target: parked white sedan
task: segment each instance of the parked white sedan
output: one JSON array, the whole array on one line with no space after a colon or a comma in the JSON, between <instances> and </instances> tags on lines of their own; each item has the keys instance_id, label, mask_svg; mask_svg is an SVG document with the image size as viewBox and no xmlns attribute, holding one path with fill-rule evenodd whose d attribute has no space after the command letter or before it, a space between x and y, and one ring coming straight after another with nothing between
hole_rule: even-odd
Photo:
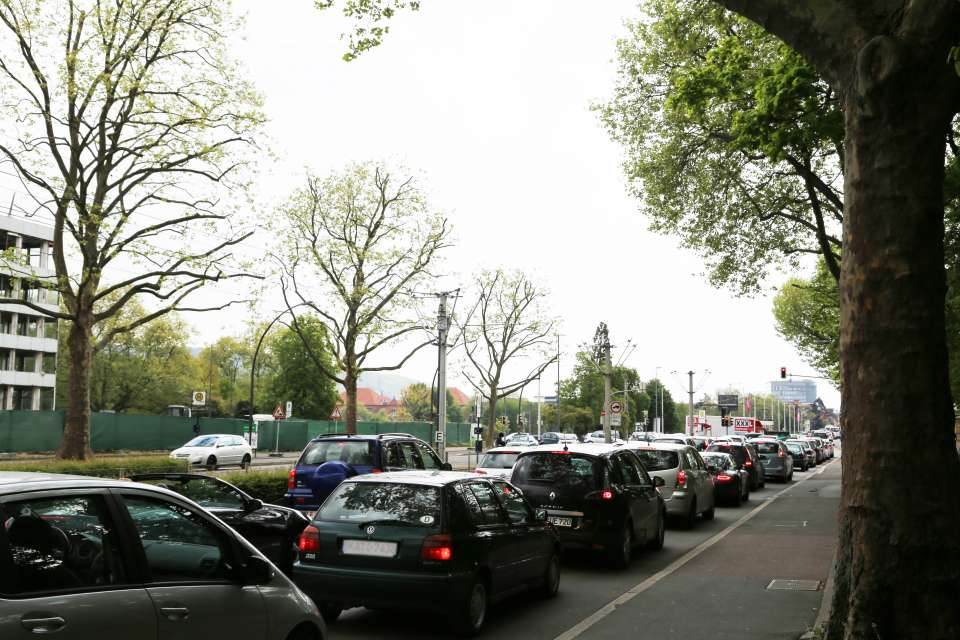
<instances>
[{"instance_id":1,"label":"parked white sedan","mask_svg":"<svg viewBox=\"0 0 960 640\"><path fill-rule=\"evenodd\" d=\"M249 444L240 436L227 434L210 434L195 437L184 445L170 453L169 458L186 462L190 465L203 465L209 470L214 470L221 466L236 465L246 468L250 465L252 458L252 450Z\"/></svg>"},{"instance_id":2,"label":"parked white sedan","mask_svg":"<svg viewBox=\"0 0 960 640\"><path fill-rule=\"evenodd\" d=\"M520 453L526 449L518 447L507 445L509 446L492 448L488 450L480 461L474 472L478 474L500 477L509 480L512 474L513 468Z\"/></svg>"}]
</instances>

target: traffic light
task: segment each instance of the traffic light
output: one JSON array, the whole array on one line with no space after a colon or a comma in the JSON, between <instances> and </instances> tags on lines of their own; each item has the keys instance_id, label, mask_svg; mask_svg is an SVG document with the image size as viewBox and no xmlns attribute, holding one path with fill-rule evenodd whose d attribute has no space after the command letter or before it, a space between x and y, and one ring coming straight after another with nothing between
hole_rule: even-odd
<instances>
[{"instance_id":1,"label":"traffic light","mask_svg":"<svg viewBox=\"0 0 960 640\"><path fill-rule=\"evenodd\" d=\"M726 427L731 425L730 424L730 417L725 415L723 416L722 417L722 426Z\"/></svg>"},{"instance_id":2,"label":"traffic light","mask_svg":"<svg viewBox=\"0 0 960 640\"><path fill-rule=\"evenodd\" d=\"M785 379L787 376L787 368L785 367L781 367L780 370L780 375L781 379Z\"/></svg>"}]
</instances>

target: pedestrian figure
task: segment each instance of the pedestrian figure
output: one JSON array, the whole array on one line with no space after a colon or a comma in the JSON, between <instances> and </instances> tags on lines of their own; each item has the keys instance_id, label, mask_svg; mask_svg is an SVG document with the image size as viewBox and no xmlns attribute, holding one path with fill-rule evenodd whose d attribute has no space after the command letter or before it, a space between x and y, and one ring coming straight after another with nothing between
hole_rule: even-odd
<instances>
[{"instance_id":1,"label":"pedestrian figure","mask_svg":"<svg viewBox=\"0 0 960 640\"><path fill-rule=\"evenodd\" d=\"M496 445L497 447L501 447L505 446L506 443L504 435L502 432L498 432L498 434L496 440Z\"/></svg>"}]
</instances>

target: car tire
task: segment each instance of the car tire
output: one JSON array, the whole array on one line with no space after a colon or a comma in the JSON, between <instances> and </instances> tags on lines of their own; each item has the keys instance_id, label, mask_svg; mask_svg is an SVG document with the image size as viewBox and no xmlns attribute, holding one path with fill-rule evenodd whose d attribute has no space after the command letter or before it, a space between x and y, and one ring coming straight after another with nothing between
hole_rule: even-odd
<instances>
[{"instance_id":1,"label":"car tire","mask_svg":"<svg viewBox=\"0 0 960 640\"><path fill-rule=\"evenodd\" d=\"M330 603L323 603L318 606L318 608L327 625L331 625L335 623L344 609L338 605Z\"/></svg>"},{"instance_id":2,"label":"car tire","mask_svg":"<svg viewBox=\"0 0 960 640\"><path fill-rule=\"evenodd\" d=\"M560 559L558 554L554 553L551 557L548 564L547 569L544 575L540 591L542 597L547 598L552 598L556 596L559 590L560 578Z\"/></svg>"},{"instance_id":3,"label":"car tire","mask_svg":"<svg viewBox=\"0 0 960 640\"><path fill-rule=\"evenodd\" d=\"M632 557L633 544L632 523L628 520L625 524L621 533L617 541L617 545L611 552L611 561L614 567L621 569L627 568L630 564Z\"/></svg>"},{"instance_id":4,"label":"car tire","mask_svg":"<svg viewBox=\"0 0 960 640\"><path fill-rule=\"evenodd\" d=\"M715 503L710 509L706 510L702 513L702 517L704 521L712 521L715 517Z\"/></svg>"},{"instance_id":5,"label":"car tire","mask_svg":"<svg viewBox=\"0 0 960 640\"><path fill-rule=\"evenodd\" d=\"M471 585L466 597L458 609L454 614L453 623L458 635L462 637L474 637L480 632L485 622L489 604L489 597L487 585L482 578L477 577Z\"/></svg>"},{"instance_id":6,"label":"car tire","mask_svg":"<svg viewBox=\"0 0 960 640\"><path fill-rule=\"evenodd\" d=\"M244 455L244 456L241 462L241 469L245 470L245 471L249 469L251 464L251 459L249 455Z\"/></svg>"},{"instance_id":7,"label":"car tire","mask_svg":"<svg viewBox=\"0 0 960 640\"><path fill-rule=\"evenodd\" d=\"M697 514L697 509L696 498L694 497L692 501L688 512L683 521L684 528L688 529L692 529L694 526Z\"/></svg>"},{"instance_id":8,"label":"car tire","mask_svg":"<svg viewBox=\"0 0 960 640\"><path fill-rule=\"evenodd\" d=\"M732 501L732 507L741 507L744 497L742 482L738 482L737 487L736 495Z\"/></svg>"},{"instance_id":9,"label":"car tire","mask_svg":"<svg viewBox=\"0 0 960 640\"><path fill-rule=\"evenodd\" d=\"M217 471L217 461L216 457L211 455L206 462L206 469L209 471Z\"/></svg>"},{"instance_id":10,"label":"car tire","mask_svg":"<svg viewBox=\"0 0 960 640\"><path fill-rule=\"evenodd\" d=\"M663 548L665 540L665 534L667 514L666 514L665 510L662 510L658 519L658 529L656 535L648 542L648 547L653 550L659 550Z\"/></svg>"}]
</instances>

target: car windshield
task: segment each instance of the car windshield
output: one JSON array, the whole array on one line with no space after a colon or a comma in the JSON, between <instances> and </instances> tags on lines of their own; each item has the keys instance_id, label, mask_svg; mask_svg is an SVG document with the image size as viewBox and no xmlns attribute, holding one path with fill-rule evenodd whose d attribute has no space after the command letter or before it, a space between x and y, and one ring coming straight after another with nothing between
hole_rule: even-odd
<instances>
[{"instance_id":1,"label":"car windshield","mask_svg":"<svg viewBox=\"0 0 960 640\"><path fill-rule=\"evenodd\" d=\"M184 447L210 447L215 446L218 440L218 436L199 436L192 439L185 444Z\"/></svg>"},{"instance_id":2,"label":"car windshield","mask_svg":"<svg viewBox=\"0 0 960 640\"><path fill-rule=\"evenodd\" d=\"M803 453L804 450L802 446L798 444L787 443L787 447L791 453Z\"/></svg>"},{"instance_id":3,"label":"car windshield","mask_svg":"<svg viewBox=\"0 0 960 640\"><path fill-rule=\"evenodd\" d=\"M677 468L679 465L678 455L676 451L657 450L635 450L635 452L641 460L648 471L660 471Z\"/></svg>"},{"instance_id":4,"label":"car windshield","mask_svg":"<svg viewBox=\"0 0 960 640\"><path fill-rule=\"evenodd\" d=\"M368 466L373 466L373 457L371 449L371 442L367 441L347 440L322 440L308 444L301 458L301 464L308 465L319 465L332 461L338 461L349 465Z\"/></svg>"},{"instance_id":5,"label":"car windshield","mask_svg":"<svg viewBox=\"0 0 960 640\"><path fill-rule=\"evenodd\" d=\"M759 454L777 454L779 451L779 443L767 442L753 442L754 446Z\"/></svg>"},{"instance_id":6,"label":"car windshield","mask_svg":"<svg viewBox=\"0 0 960 640\"><path fill-rule=\"evenodd\" d=\"M516 461L519 454L516 452L492 452L485 455L479 466L480 468L503 469L508 469L512 468Z\"/></svg>"},{"instance_id":7,"label":"car windshield","mask_svg":"<svg viewBox=\"0 0 960 640\"><path fill-rule=\"evenodd\" d=\"M320 521L335 522L356 522L395 521L420 527L437 527L440 523L440 489L436 487L401 483L375 482L343 482L329 497L318 512L315 519Z\"/></svg>"},{"instance_id":8,"label":"car windshield","mask_svg":"<svg viewBox=\"0 0 960 640\"><path fill-rule=\"evenodd\" d=\"M702 453L702 457L705 463L708 467L712 466L721 469L726 469L730 463L730 459L725 455Z\"/></svg>"},{"instance_id":9,"label":"car windshield","mask_svg":"<svg viewBox=\"0 0 960 640\"><path fill-rule=\"evenodd\" d=\"M523 456L518 459L513 476L515 482L532 481L559 484L581 484L590 487L599 486L599 475L593 458L577 454L572 454L564 452L546 452L531 455Z\"/></svg>"}]
</instances>

